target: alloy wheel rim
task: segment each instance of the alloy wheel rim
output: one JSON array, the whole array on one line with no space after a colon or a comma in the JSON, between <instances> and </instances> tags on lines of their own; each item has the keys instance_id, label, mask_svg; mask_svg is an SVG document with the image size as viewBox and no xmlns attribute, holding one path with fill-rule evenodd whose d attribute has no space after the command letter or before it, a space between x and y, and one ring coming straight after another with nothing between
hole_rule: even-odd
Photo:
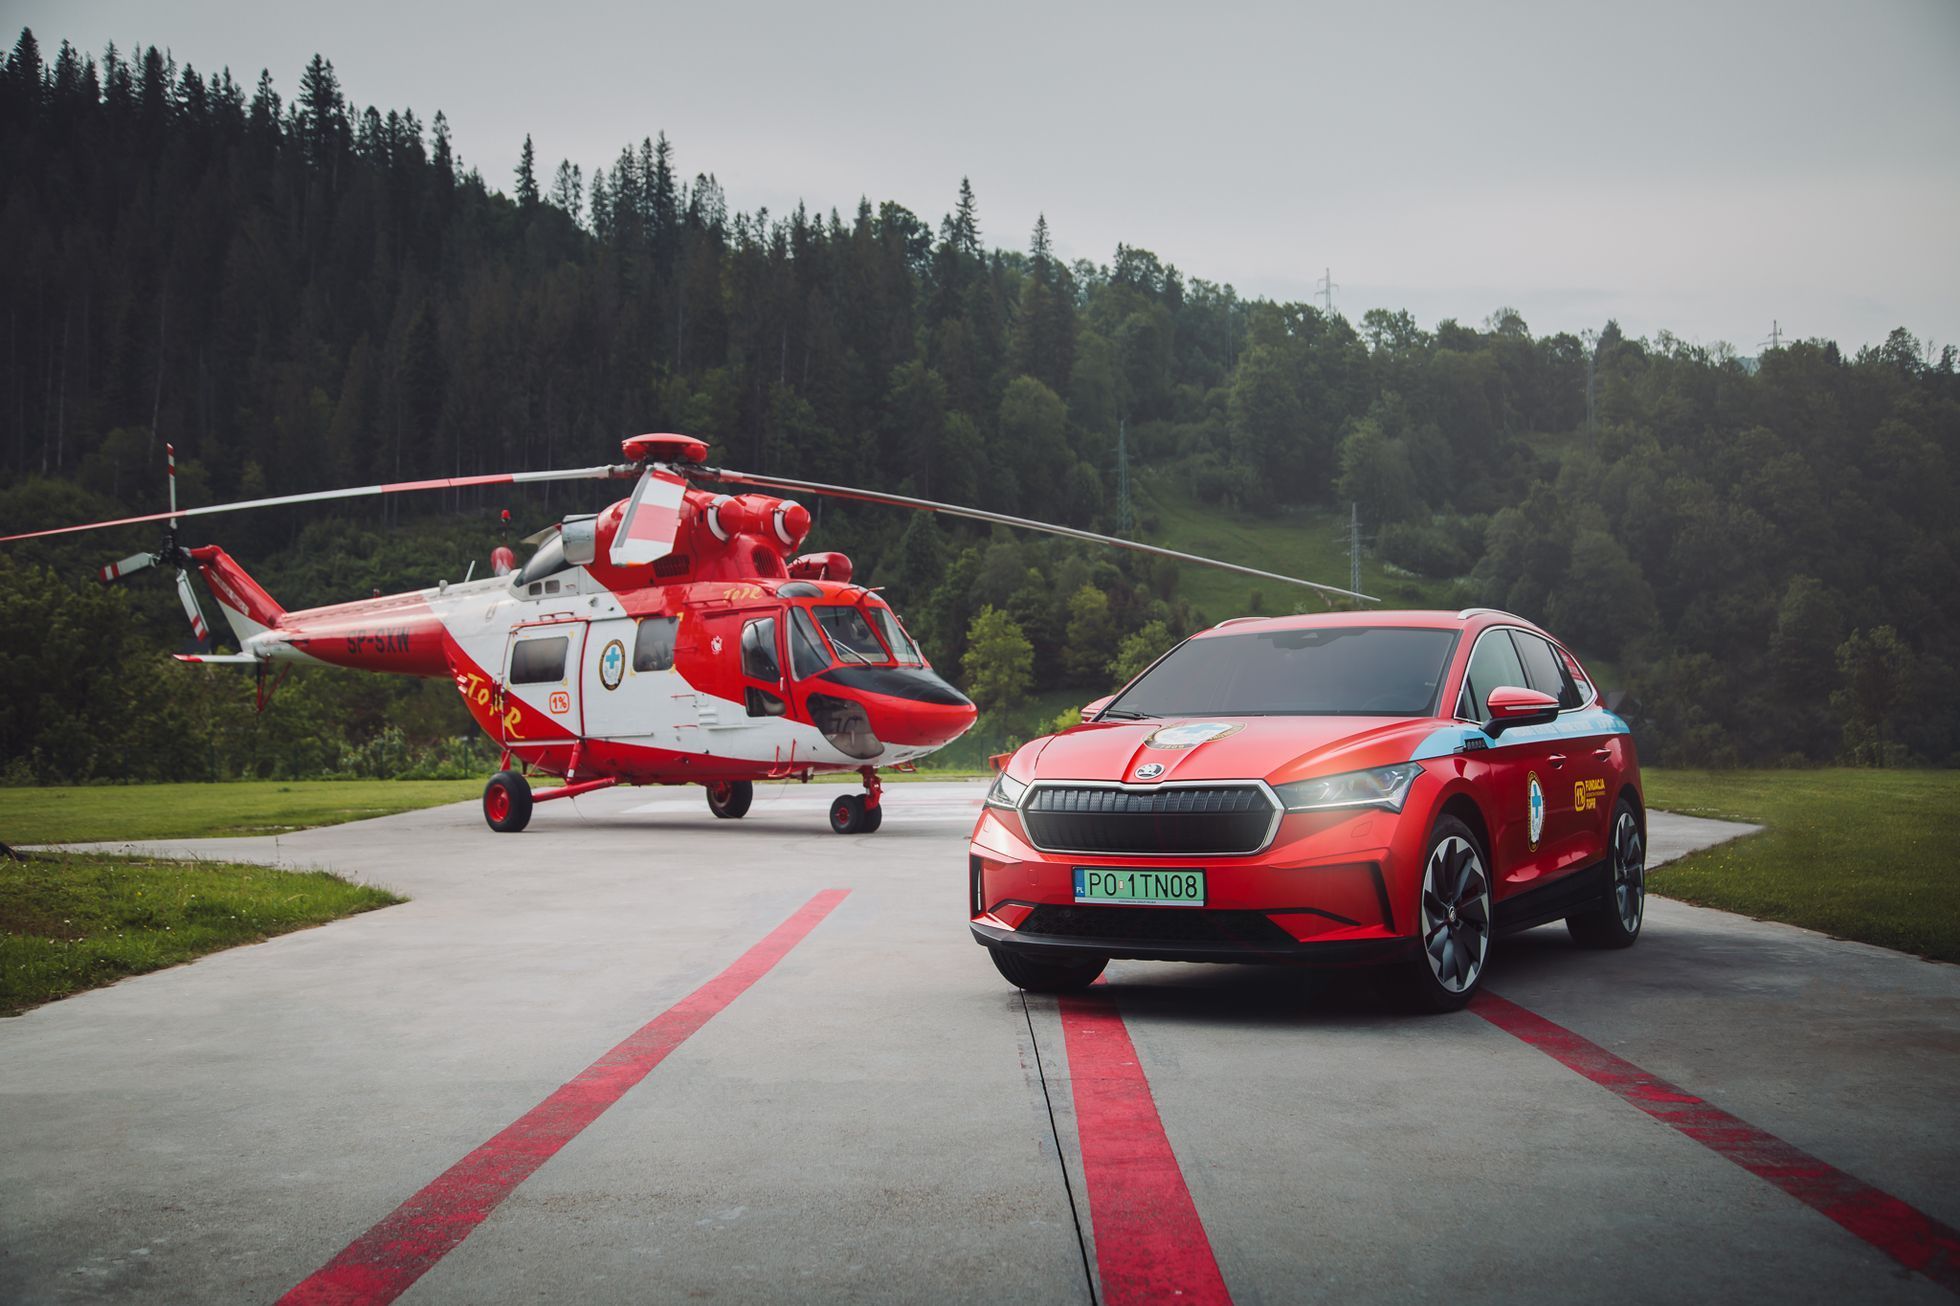
<instances>
[{"instance_id":1,"label":"alloy wheel rim","mask_svg":"<svg viewBox=\"0 0 1960 1306\"><path fill-rule=\"evenodd\" d=\"M493 820L502 820L508 815L510 804L508 792L501 786L495 786L490 792L486 804L490 815Z\"/></svg>"},{"instance_id":2,"label":"alloy wheel rim","mask_svg":"<svg viewBox=\"0 0 1960 1306\"><path fill-rule=\"evenodd\" d=\"M1644 846L1632 812L1622 811L1616 825L1614 841L1614 896L1621 923L1628 933L1636 932L1641 924L1644 911Z\"/></svg>"},{"instance_id":3,"label":"alloy wheel rim","mask_svg":"<svg viewBox=\"0 0 1960 1306\"><path fill-rule=\"evenodd\" d=\"M1460 837L1448 836L1433 847L1426 868L1420 909L1424 954L1433 976L1445 990L1461 994L1478 980L1487 953L1491 923L1489 882L1476 847Z\"/></svg>"}]
</instances>

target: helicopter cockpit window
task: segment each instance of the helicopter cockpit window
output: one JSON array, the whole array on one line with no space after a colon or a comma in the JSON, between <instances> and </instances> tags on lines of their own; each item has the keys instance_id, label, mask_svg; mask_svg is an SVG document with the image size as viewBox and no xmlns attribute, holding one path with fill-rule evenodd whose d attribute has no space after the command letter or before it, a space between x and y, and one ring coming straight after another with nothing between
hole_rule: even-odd
<instances>
[{"instance_id":1,"label":"helicopter cockpit window","mask_svg":"<svg viewBox=\"0 0 1960 1306\"><path fill-rule=\"evenodd\" d=\"M555 534L541 545L516 576L514 584L520 590L533 595L547 592L543 587L536 584L545 578L565 570L571 565L565 555L562 536ZM548 592L555 593L558 589L555 584Z\"/></svg>"},{"instance_id":2,"label":"helicopter cockpit window","mask_svg":"<svg viewBox=\"0 0 1960 1306\"><path fill-rule=\"evenodd\" d=\"M817 630L807 611L793 606L790 610L790 634L789 645L791 668L795 677L800 680L819 674L829 666L831 659Z\"/></svg>"},{"instance_id":3,"label":"helicopter cockpit window","mask_svg":"<svg viewBox=\"0 0 1960 1306\"><path fill-rule=\"evenodd\" d=\"M649 672L670 670L673 666L678 618L651 617L640 621L634 644L633 667L634 672Z\"/></svg>"},{"instance_id":4,"label":"helicopter cockpit window","mask_svg":"<svg viewBox=\"0 0 1960 1306\"><path fill-rule=\"evenodd\" d=\"M811 609L841 661L848 663L887 665L892 661L891 656L871 628L860 609L846 606L816 606Z\"/></svg>"},{"instance_id":5,"label":"helicopter cockpit window","mask_svg":"<svg viewBox=\"0 0 1960 1306\"><path fill-rule=\"evenodd\" d=\"M745 626L741 638L742 663L745 674L755 679L773 683L782 679L776 652L776 623L774 617L749 621Z\"/></svg>"},{"instance_id":6,"label":"helicopter cockpit window","mask_svg":"<svg viewBox=\"0 0 1960 1306\"><path fill-rule=\"evenodd\" d=\"M923 665L924 660L917 647L888 608L874 606L870 610L881 634L899 663L905 665Z\"/></svg>"}]
</instances>

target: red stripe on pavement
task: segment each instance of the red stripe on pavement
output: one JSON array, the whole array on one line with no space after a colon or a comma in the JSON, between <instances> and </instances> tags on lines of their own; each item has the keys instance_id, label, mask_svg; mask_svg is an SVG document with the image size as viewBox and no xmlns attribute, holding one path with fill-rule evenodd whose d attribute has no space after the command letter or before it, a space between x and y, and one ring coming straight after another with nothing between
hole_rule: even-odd
<instances>
[{"instance_id":1,"label":"red stripe on pavement","mask_svg":"<svg viewBox=\"0 0 1960 1306\"><path fill-rule=\"evenodd\" d=\"M665 1057L771 969L840 903L849 890L822 891L721 973L632 1034L520 1118L449 1169L281 1298L282 1303L387 1303L395 1299L471 1233L523 1181L646 1076Z\"/></svg>"},{"instance_id":2,"label":"red stripe on pavement","mask_svg":"<svg viewBox=\"0 0 1960 1306\"><path fill-rule=\"evenodd\" d=\"M1653 1075L1576 1034L1514 1003L1485 991L1471 1003L1474 1012L1647 1113L1791 1195L1909 1268L1960 1295L1960 1233L1912 1206Z\"/></svg>"},{"instance_id":3,"label":"red stripe on pavement","mask_svg":"<svg viewBox=\"0 0 1960 1306\"><path fill-rule=\"evenodd\" d=\"M1103 1300L1109 1306L1176 1299L1197 1306L1231 1302L1210 1244L1165 1133L1130 1036L1114 1003L1102 995L1062 996L1060 1008Z\"/></svg>"}]
</instances>

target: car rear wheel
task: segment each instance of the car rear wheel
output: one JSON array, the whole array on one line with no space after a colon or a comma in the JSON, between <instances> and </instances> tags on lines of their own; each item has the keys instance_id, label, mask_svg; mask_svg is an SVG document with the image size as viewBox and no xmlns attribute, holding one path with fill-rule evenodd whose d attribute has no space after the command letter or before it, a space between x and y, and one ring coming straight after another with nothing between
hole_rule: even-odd
<instances>
[{"instance_id":1,"label":"car rear wheel","mask_svg":"<svg viewBox=\"0 0 1960 1306\"><path fill-rule=\"evenodd\" d=\"M1481 983L1488 957L1492 928L1491 881L1476 833L1455 817L1443 816L1435 824L1427 846L1417 916L1419 932L1418 956L1403 967L1403 990L1410 1007L1423 1012L1447 1012L1461 1009L1473 998Z\"/></svg>"},{"instance_id":2,"label":"car rear wheel","mask_svg":"<svg viewBox=\"0 0 1960 1306\"><path fill-rule=\"evenodd\" d=\"M1571 937L1582 946L1598 948L1624 948L1632 945L1638 938L1644 919L1645 884L1644 869L1644 840L1633 804L1622 796L1615 809L1607 861L1609 873L1605 896L1594 909L1567 918L1566 924Z\"/></svg>"},{"instance_id":3,"label":"car rear wheel","mask_svg":"<svg viewBox=\"0 0 1960 1306\"><path fill-rule=\"evenodd\" d=\"M708 805L715 816L722 819L738 819L746 814L752 804L754 793L753 783L748 781L723 781L710 783L706 787Z\"/></svg>"},{"instance_id":4,"label":"car rear wheel","mask_svg":"<svg viewBox=\"0 0 1960 1306\"><path fill-rule=\"evenodd\" d=\"M988 951L996 967L1004 978L1024 990L1041 993L1057 993L1078 991L1092 985L1106 967L1108 958L1095 956L1046 959L1032 957L1003 947L990 947Z\"/></svg>"}]
</instances>

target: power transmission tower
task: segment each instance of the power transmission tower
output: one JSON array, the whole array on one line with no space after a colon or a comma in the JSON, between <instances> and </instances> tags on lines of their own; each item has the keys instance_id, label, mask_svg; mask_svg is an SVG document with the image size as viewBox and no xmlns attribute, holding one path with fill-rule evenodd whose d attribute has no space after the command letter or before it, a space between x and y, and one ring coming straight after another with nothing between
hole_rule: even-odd
<instances>
[{"instance_id":1,"label":"power transmission tower","mask_svg":"<svg viewBox=\"0 0 1960 1306\"><path fill-rule=\"evenodd\" d=\"M1350 591L1358 593L1361 587L1360 576L1361 543L1358 514L1358 503L1351 500L1351 511L1349 527Z\"/></svg>"},{"instance_id":2,"label":"power transmission tower","mask_svg":"<svg viewBox=\"0 0 1960 1306\"><path fill-rule=\"evenodd\" d=\"M1326 313L1331 316L1332 312L1332 292L1340 287L1331 281L1331 268L1324 268L1323 276L1316 288L1316 293L1322 297Z\"/></svg>"},{"instance_id":3,"label":"power transmission tower","mask_svg":"<svg viewBox=\"0 0 1960 1306\"><path fill-rule=\"evenodd\" d=\"M1586 430L1589 438L1596 434L1595 415L1595 374L1600 332L1589 328L1582 332L1582 338L1588 347L1586 359Z\"/></svg>"},{"instance_id":4,"label":"power transmission tower","mask_svg":"<svg viewBox=\"0 0 1960 1306\"><path fill-rule=\"evenodd\" d=\"M1781 349L1782 334L1780 330L1780 323L1773 318L1772 330L1767 339L1760 341L1759 345L1771 350Z\"/></svg>"},{"instance_id":5,"label":"power transmission tower","mask_svg":"<svg viewBox=\"0 0 1960 1306\"><path fill-rule=\"evenodd\" d=\"M1127 452L1126 419L1119 419L1119 441L1117 455L1117 535L1128 537L1133 533L1134 525Z\"/></svg>"}]
</instances>

